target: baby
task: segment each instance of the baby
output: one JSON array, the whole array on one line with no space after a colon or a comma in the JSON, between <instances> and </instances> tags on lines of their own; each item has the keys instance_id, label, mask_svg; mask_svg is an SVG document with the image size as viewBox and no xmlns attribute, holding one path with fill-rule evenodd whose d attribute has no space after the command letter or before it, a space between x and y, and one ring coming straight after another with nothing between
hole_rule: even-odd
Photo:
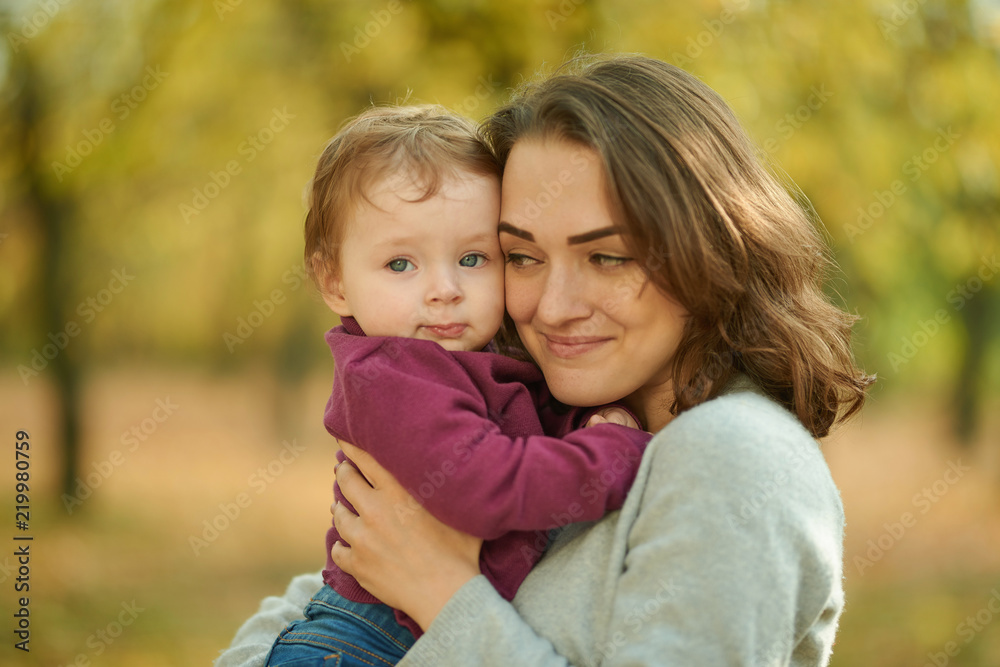
<instances>
[{"instance_id":1,"label":"baby","mask_svg":"<svg viewBox=\"0 0 1000 667\"><path fill-rule=\"evenodd\" d=\"M324 421L330 434L365 449L441 521L485 540L480 555L481 571L508 601L544 551L548 531L574 521L595 520L623 505L649 436L622 407L570 409L553 401L535 364L491 352L491 343L504 321L504 263L497 232L500 204L500 167L470 121L435 106L372 108L349 122L328 144L317 166L305 228L307 264L327 305L342 321L325 336L335 360L335 378ZM328 553L340 537L334 526L327 532L325 585L305 607L305 620L290 623L273 646L268 665L282 665L305 659L339 657L338 665L396 664L422 631L410 617L381 603L333 563Z\"/></svg>"}]
</instances>

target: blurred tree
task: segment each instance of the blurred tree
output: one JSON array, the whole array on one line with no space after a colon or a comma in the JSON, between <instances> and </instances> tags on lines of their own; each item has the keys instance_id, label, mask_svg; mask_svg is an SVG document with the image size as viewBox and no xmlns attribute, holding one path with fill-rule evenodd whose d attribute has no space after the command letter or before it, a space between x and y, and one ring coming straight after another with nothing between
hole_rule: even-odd
<instances>
[{"instance_id":1,"label":"blurred tree","mask_svg":"<svg viewBox=\"0 0 1000 667\"><path fill-rule=\"evenodd\" d=\"M934 395L954 415L955 434L966 443L975 435L984 392L996 391L1000 318L1000 276L988 269L999 242L1000 181L997 166L1000 161L1000 68L995 15L977 14L969 0L950 0L940 3L872 3L860 0L821 4L795 1L759 2L736 1L703 7L695 18L679 17L681 36L668 36L673 61L701 75L732 103L758 137L760 144L808 195L830 233L836 255L846 271L848 290L840 299L866 316L858 328L859 352L868 370L879 372L881 389Z\"/></svg>"},{"instance_id":2,"label":"blurred tree","mask_svg":"<svg viewBox=\"0 0 1000 667\"><path fill-rule=\"evenodd\" d=\"M923 7L919 14L905 6L893 6L880 17L878 26L887 43L895 49L906 86L899 91L901 110L895 119L905 118L916 134L934 127L937 137L925 138L904 165L912 180L927 176L932 186L917 190L921 210L918 220L900 220L898 229L916 233L926 259L917 265L930 267L932 281L920 280L917 286L939 290L942 309L950 319L953 315L960 326L955 363L945 382L951 384L950 397L956 435L962 444L971 444L982 416L980 408L987 388L989 353L1000 314L1000 278L997 274L995 252L1000 242L1000 182L997 169L1000 123L995 110L1000 103L998 47L984 41L985 32L973 22L981 18L970 0L951 0ZM949 237L972 241L959 250Z\"/></svg>"},{"instance_id":3,"label":"blurred tree","mask_svg":"<svg viewBox=\"0 0 1000 667\"><path fill-rule=\"evenodd\" d=\"M43 357L29 369L22 366L21 375L26 380L49 365L57 388L56 431L62 442L64 459L61 487L64 493L73 494L77 476L80 436L80 362L77 348L68 344L73 332L67 329L67 315L72 307L66 298L71 292L66 288L73 278L67 271L71 250L67 247L66 236L75 216L76 204L73 196L52 186L50 173L41 154L47 105L46 92L29 50L25 49L14 61L11 73L12 85L20 91L7 98L7 112L17 125L15 135L19 139L14 146L15 159L21 166L23 208L27 216L38 228L41 282L38 295L41 302L41 329L51 333L45 344L54 346L54 356L50 356L43 345Z\"/></svg>"},{"instance_id":4,"label":"blurred tree","mask_svg":"<svg viewBox=\"0 0 1000 667\"><path fill-rule=\"evenodd\" d=\"M38 64L40 60L54 60L36 55L40 40L35 39L60 10L58 3L32 8L33 14L16 26L8 12L0 13L0 26L12 53L8 67L3 111L11 126L6 130L15 136L13 159L20 172L20 207L28 224L37 227L37 269L40 274L37 295L40 313L38 327L46 336L29 363L19 365L18 370L24 383L50 369L56 390L55 429L62 451L60 492L71 497L77 492L82 414L81 395L84 353L70 340L81 333L73 309L76 283L87 253L77 242L73 229L79 225L79 191L75 182L79 162L102 142L110 121L106 117L83 138L90 148L74 153L76 164L68 156L65 162L53 161L47 151L58 132L53 125L56 110L73 103L74 98L88 95L86 79L76 79L77 87L67 85L66 76L72 70L57 60L65 70L55 73ZM162 63L173 41L177 19L184 16L184 2L153 4L148 14L137 18L137 24L129 26L142 41L146 51ZM134 77L125 89L147 88L148 70L126 63ZM100 12L91 14L83 32L92 40L105 27ZM118 48L113 42L102 41L106 48ZM100 53L89 53L90 57L101 58Z\"/></svg>"}]
</instances>

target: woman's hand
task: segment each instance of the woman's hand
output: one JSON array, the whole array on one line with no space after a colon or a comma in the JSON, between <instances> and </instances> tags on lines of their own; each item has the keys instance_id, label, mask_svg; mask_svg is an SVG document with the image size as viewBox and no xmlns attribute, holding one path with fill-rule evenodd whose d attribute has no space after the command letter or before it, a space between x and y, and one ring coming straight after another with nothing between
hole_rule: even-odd
<instances>
[{"instance_id":1,"label":"woman's hand","mask_svg":"<svg viewBox=\"0 0 1000 667\"><path fill-rule=\"evenodd\" d=\"M403 610L425 630L456 591L479 573L479 556L482 540L447 526L428 513L394 478L367 453L348 443L340 441L340 446L352 463L339 464L335 475L341 491L358 513L353 515L343 504L335 503L331 508L337 530L350 547L340 541L334 545L330 553L336 565L357 579L362 586L389 606Z\"/></svg>"}]
</instances>

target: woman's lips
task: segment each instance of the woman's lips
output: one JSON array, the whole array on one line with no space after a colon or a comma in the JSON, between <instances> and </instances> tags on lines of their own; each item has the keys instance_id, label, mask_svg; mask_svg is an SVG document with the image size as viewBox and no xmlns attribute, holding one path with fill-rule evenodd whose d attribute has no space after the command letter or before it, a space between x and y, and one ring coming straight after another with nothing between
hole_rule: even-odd
<instances>
[{"instance_id":1,"label":"woman's lips","mask_svg":"<svg viewBox=\"0 0 1000 667\"><path fill-rule=\"evenodd\" d=\"M554 356L565 359L570 359L581 356L598 348L612 339L607 337L581 336L562 336L541 334L548 350Z\"/></svg>"},{"instance_id":2,"label":"woman's lips","mask_svg":"<svg viewBox=\"0 0 1000 667\"><path fill-rule=\"evenodd\" d=\"M459 338L469 326L465 324L450 323L441 325L425 326L426 329L433 333L437 337L445 339L450 339Z\"/></svg>"}]
</instances>

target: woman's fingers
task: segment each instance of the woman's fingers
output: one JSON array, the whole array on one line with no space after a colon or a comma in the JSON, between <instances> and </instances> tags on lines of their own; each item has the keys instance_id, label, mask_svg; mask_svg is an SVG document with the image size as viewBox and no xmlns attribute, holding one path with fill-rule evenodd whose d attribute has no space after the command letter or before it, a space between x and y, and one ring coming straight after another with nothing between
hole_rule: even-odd
<instances>
[{"instance_id":1,"label":"woman's fingers","mask_svg":"<svg viewBox=\"0 0 1000 667\"><path fill-rule=\"evenodd\" d=\"M358 516L350 511L346 506L341 503L335 503L333 507L333 517L335 526L342 539L349 544L352 542L352 538L356 533L360 520Z\"/></svg>"},{"instance_id":2,"label":"woman's fingers","mask_svg":"<svg viewBox=\"0 0 1000 667\"><path fill-rule=\"evenodd\" d=\"M342 503L336 502L331 508L334 520L334 524L340 536L340 540L331 547L331 556L335 564L345 572L352 575L356 574L354 557L355 552L350 545L362 542L365 531L365 522Z\"/></svg>"},{"instance_id":3,"label":"woman's fingers","mask_svg":"<svg viewBox=\"0 0 1000 667\"><path fill-rule=\"evenodd\" d=\"M331 557L334 563L343 571L349 574L353 573L353 550L342 541L339 541L334 543L331 549Z\"/></svg>"},{"instance_id":4,"label":"woman's fingers","mask_svg":"<svg viewBox=\"0 0 1000 667\"><path fill-rule=\"evenodd\" d=\"M383 467L379 465L369 453L345 441L340 441L339 443L344 453L367 480L372 487L377 489L381 486L380 482L385 479L388 474Z\"/></svg>"},{"instance_id":5,"label":"woman's fingers","mask_svg":"<svg viewBox=\"0 0 1000 667\"><path fill-rule=\"evenodd\" d=\"M335 479L344 497L359 514L370 503L371 494L375 492L368 481L351 462L346 461L335 468ZM334 507L333 511L336 518L336 511Z\"/></svg>"},{"instance_id":6,"label":"woman's fingers","mask_svg":"<svg viewBox=\"0 0 1000 667\"><path fill-rule=\"evenodd\" d=\"M344 453L350 460L336 465L336 481L344 498L330 507L340 540L331 547L330 555L334 563L345 572L355 577L364 588L390 606L403 609L426 628L455 591L478 574L481 539L456 531L427 513L399 482L366 453L350 444L341 442Z\"/></svg>"}]
</instances>

